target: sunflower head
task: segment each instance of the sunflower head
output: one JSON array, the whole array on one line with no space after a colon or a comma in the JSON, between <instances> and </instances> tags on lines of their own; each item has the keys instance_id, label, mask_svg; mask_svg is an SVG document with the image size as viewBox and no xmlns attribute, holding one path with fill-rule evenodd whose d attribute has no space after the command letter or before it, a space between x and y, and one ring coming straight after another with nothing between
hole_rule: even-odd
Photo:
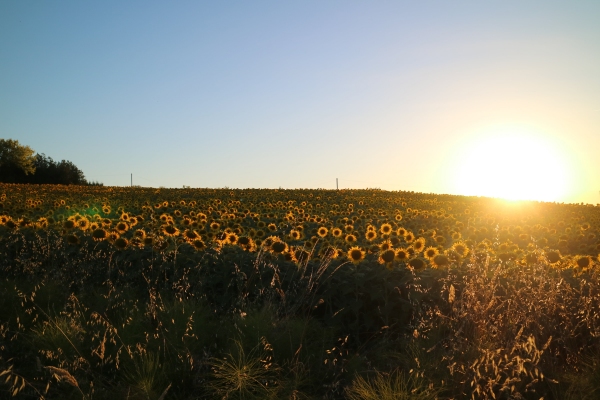
<instances>
[{"instance_id":1,"label":"sunflower head","mask_svg":"<svg viewBox=\"0 0 600 400\"><path fill-rule=\"evenodd\" d=\"M591 258L588 256L580 256L575 259L575 266L579 268L585 270L589 269L592 264Z\"/></svg>"},{"instance_id":2,"label":"sunflower head","mask_svg":"<svg viewBox=\"0 0 600 400\"><path fill-rule=\"evenodd\" d=\"M400 248L395 251L395 259L400 262L406 262L410 257L409 252L406 250L408 249Z\"/></svg>"},{"instance_id":3,"label":"sunflower head","mask_svg":"<svg viewBox=\"0 0 600 400\"><path fill-rule=\"evenodd\" d=\"M452 247L452 248L459 256L463 258L467 256L469 252L469 249L465 242L458 241L460 242L455 242Z\"/></svg>"},{"instance_id":4,"label":"sunflower head","mask_svg":"<svg viewBox=\"0 0 600 400\"><path fill-rule=\"evenodd\" d=\"M360 247L354 246L349 249L347 254L350 261L355 264L359 264L365 257L365 253Z\"/></svg>"},{"instance_id":5,"label":"sunflower head","mask_svg":"<svg viewBox=\"0 0 600 400\"><path fill-rule=\"evenodd\" d=\"M286 243L282 241L278 240L273 242L270 247L270 251L275 254L281 254L287 251L288 247Z\"/></svg>"},{"instance_id":6,"label":"sunflower head","mask_svg":"<svg viewBox=\"0 0 600 400\"><path fill-rule=\"evenodd\" d=\"M429 246L431 247L427 247L424 252L424 256L429 260L431 261L432 260L439 254L439 250L435 247Z\"/></svg>"},{"instance_id":7,"label":"sunflower head","mask_svg":"<svg viewBox=\"0 0 600 400\"><path fill-rule=\"evenodd\" d=\"M162 230L162 232L165 236L170 237L174 237L179 235L180 231L175 226L168 224L167 225L163 225Z\"/></svg>"},{"instance_id":8,"label":"sunflower head","mask_svg":"<svg viewBox=\"0 0 600 400\"><path fill-rule=\"evenodd\" d=\"M432 267L437 268L442 268L447 267L450 265L451 261L449 257L447 255L443 254L438 254L432 258Z\"/></svg>"},{"instance_id":9,"label":"sunflower head","mask_svg":"<svg viewBox=\"0 0 600 400\"><path fill-rule=\"evenodd\" d=\"M383 234L388 235L392 232L392 228L391 224L387 223L385 223L381 225L380 229L380 233Z\"/></svg>"},{"instance_id":10,"label":"sunflower head","mask_svg":"<svg viewBox=\"0 0 600 400\"><path fill-rule=\"evenodd\" d=\"M310 255L310 253L304 249L300 248L296 249L294 249L293 254L293 258L296 263L299 264L305 263L309 259Z\"/></svg>"},{"instance_id":11,"label":"sunflower head","mask_svg":"<svg viewBox=\"0 0 600 400\"><path fill-rule=\"evenodd\" d=\"M422 270L427 266L427 262L422 258L418 257L419 258L414 258L409 261L408 265L416 271L418 271Z\"/></svg>"},{"instance_id":12,"label":"sunflower head","mask_svg":"<svg viewBox=\"0 0 600 400\"><path fill-rule=\"evenodd\" d=\"M377 234L375 230L367 230L366 235L365 235L367 240L370 241L372 241L376 239L377 238Z\"/></svg>"},{"instance_id":13,"label":"sunflower head","mask_svg":"<svg viewBox=\"0 0 600 400\"><path fill-rule=\"evenodd\" d=\"M129 243L128 240L122 237L121 237L117 239L116 239L113 244L118 250L124 250L128 247Z\"/></svg>"},{"instance_id":14,"label":"sunflower head","mask_svg":"<svg viewBox=\"0 0 600 400\"><path fill-rule=\"evenodd\" d=\"M120 221L115 225L115 229L121 234L122 234L126 233L129 229L129 227L128 223L124 221Z\"/></svg>"},{"instance_id":15,"label":"sunflower head","mask_svg":"<svg viewBox=\"0 0 600 400\"><path fill-rule=\"evenodd\" d=\"M108 233L105 229L99 228L98 228L93 231L92 232L92 237L94 241L102 241L108 238Z\"/></svg>"},{"instance_id":16,"label":"sunflower head","mask_svg":"<svg viewBox=\"0 0 600 400\"><path fill-rule=\"evenodd\" d=\"M317 229L317 235L322 238L326 237L328 233L328 229L326 227L322 226Z\"/></svg>"},{"instance_id":17,"label":"sunflower head","mask_svg":"<svg viewBox=\"0 0 600 400\"><path fill-rule=\"evenodd\" d=\"M380 251L383 252L385 251L393 248L393 245L390 240L386 240L381 243L380 242L379 248L380 246Z\"/></svg>"},{"instance_id":18,"label":"sunflower head","mask_svg":"<svg viewBox=\"0 0 600 400\"><path fill-rule=\"evenodd\" d=\"M76 221L72 219L66 219L68 220L64 221L63 226L64 229L69 230L74 229L76 226Z\"/></svg>"},{"instance_id":19,"label":"sunflower head","mask_svg":"<svg viewBox=\"0 0 600 400\"><path fill-rule=\"evenodd\" d=\"M206 245L205 244L201 239L198 238L193 240L190 243L195 250L197 251L201 251L206 249Z\"/></svg>"},{"instance_id":20,"label":"sunflower head","mask_svg":"<svg viewBox=\"0 0 600 400\"><path fill-rule=\"evenodd\" d=\"M351 245L356 243L357 239L353 234L349 234L345 236L345 242Z\"/></svg>"},{"instance_id":21,"label":"sunflower head","mask_svg":"<svg viewBox=\"0 0 600 400\"><path fill-rule=\"evenodd\" d=\"M295 229L292 229L289 234L290 239L293 241L300 240L302 237L302 233L299 231Z\"/></svg>"},{"instance_id":22,"label":"sunflower head","mask_svg":"<svg viewBox=\"0 0 600 400\"><path fill-rule=\"evenodd\" d=\"M386 264L391 263L394 261L396 254L394 250L390 248L388 248L388 249L381 252L378 260L380 264Z\"/></svg>"}]
</instances>

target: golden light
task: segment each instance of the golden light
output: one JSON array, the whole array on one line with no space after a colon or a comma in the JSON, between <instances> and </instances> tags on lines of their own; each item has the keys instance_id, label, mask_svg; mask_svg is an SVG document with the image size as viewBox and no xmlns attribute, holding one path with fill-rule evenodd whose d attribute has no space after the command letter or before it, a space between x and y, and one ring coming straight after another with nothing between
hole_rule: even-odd
<instances>
[{"instance_id":1,"label":"golden light","mask_svg":"<svg viewBox=\"0 0 600 400\"><path fill-rule=\"evenodd\" d=\"M566 154L562 152L559 145L550 138L524 129L509 128L476 135L462 145L455 160L456 168L453 176L455 192L459 194L502 198L512 200L564 201L573 181L573 173Z\"/></svg>"}]
</instances>

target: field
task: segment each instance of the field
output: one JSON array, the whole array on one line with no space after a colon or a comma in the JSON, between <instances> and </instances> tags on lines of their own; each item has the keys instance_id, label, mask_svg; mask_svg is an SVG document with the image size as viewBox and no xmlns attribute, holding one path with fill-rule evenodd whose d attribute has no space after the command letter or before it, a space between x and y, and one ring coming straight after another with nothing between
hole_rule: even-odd
<instances>
[{"instance_id":1,"label":"field","mask_svg":"<svg viewBox=\"0 0 600 400\"><path fill-rule=\"evenodd\" d=\"M600 399L600 266L600 210L598 206L529 202L506 202L495 199L374 190L294 190L166 189L0 184L0 397L63 399L488 399Z\"/></svg>"}]
</instances>

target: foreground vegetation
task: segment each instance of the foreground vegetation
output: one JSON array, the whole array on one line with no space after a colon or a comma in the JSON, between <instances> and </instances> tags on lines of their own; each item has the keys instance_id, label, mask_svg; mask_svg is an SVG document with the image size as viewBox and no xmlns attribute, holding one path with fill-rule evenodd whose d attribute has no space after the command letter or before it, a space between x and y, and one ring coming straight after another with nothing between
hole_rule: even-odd
<instances>
[{"instance_id":1,"label":"foreground vegetation","mask_svg":"<svg viewBox=\"0 0 600 400\"><path fill-rule=\"evenodd\" d=\"M507 203L491 199L381 191L157 189L0 184L0 380L2 397L89 399L122 398L134 399L263 398L431 399L470 398L525 399L594 399L600 398L600 285L597 256L600 249L598 207L531 202Z\"/></svg>"}]
</instances>

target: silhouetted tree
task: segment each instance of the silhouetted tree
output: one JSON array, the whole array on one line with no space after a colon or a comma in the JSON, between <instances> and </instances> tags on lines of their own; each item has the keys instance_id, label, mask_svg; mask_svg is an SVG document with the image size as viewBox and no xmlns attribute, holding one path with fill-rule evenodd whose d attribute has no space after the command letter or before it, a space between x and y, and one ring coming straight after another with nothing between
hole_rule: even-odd
<instances>
[{"instance_id":1,"label":"silhouetted tree","mask_svg":"<svg viewBox=\"0 0 600 400\"><path fill-rule=\"evenodd\" d=\"M7 139L0 139L0 167L11 165L22 171L26 175L35 173L33 150L28 146L20 145L17 140Z\"/></svg>"},{"instance_id":2,"label":"silhouetted tree","mask_svg":"<svg viewBox=\"0 0 600 400\"><path fill-rule=\"evenodd\" d=\"M61 184L68 185L88 185L83 172L70 161L64 160L56 162L44 154L37 154L33 156L33 150L26 146L20 146L17 141L0 139L0 181L7 183ZM93 185L101 185L100 183L94 182Z\"/></svg>"}]
</instances>

